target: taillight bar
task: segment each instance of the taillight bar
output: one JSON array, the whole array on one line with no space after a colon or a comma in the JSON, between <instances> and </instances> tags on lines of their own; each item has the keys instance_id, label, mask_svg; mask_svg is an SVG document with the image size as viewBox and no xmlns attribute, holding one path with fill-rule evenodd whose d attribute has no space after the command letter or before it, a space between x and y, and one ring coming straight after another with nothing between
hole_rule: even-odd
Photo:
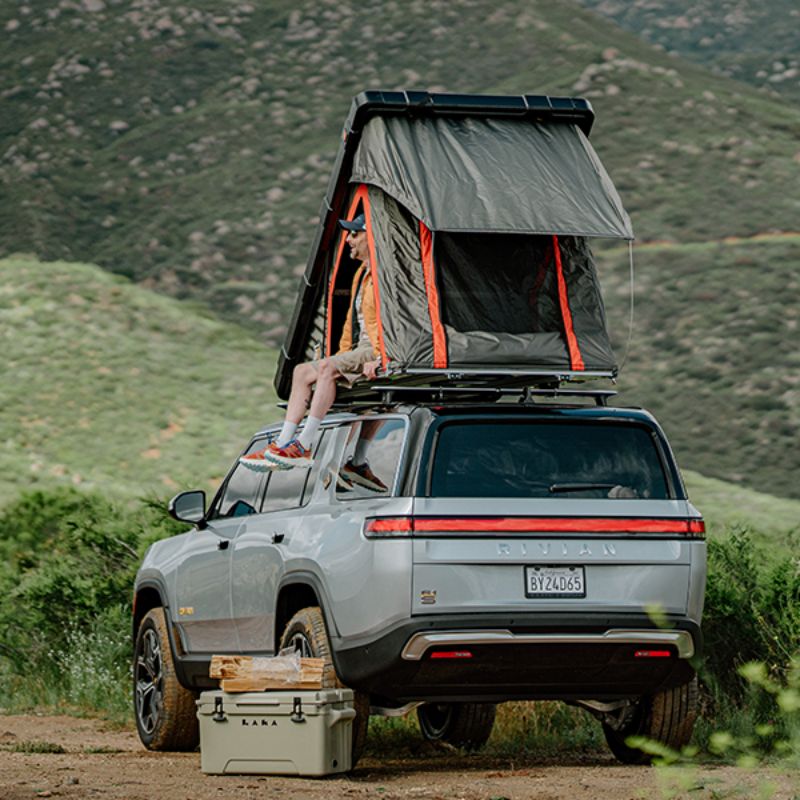
<instances>
[{"instance_id":1,"label":"taillight bar","mask_svg":"<svg viewBox=\"0 0 800 800\"><path fill-rule=\"evenodd\" d=\"M671 534L701 537L706 533L703 518L616 518L594 517L404 517L371 518L365 521L364 532L368 537L399 536L414 534L461 533L626 533Z\"/></svg>"}]
</instances>

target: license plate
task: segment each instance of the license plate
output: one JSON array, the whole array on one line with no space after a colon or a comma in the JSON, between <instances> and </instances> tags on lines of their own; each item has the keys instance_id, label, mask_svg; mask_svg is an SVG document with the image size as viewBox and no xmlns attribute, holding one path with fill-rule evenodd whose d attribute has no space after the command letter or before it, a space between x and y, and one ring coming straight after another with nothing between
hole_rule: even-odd
<instances>
[{"instance_id":1,"label":"license plate","mask_svg":"<svg viewBox=\"0 0 800 800\"><path fill-rule=\"evenodd\" d=\"M525 568L526 597L533 598L553 598L586 597L584 566L550 567L546 566L530 566Z\"/></svg>"}]
</instances>

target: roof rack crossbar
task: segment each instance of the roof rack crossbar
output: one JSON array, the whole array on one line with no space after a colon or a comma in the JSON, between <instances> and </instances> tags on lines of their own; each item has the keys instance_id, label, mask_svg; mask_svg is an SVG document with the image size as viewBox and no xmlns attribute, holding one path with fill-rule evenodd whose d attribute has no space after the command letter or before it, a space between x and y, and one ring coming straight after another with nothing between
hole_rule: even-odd
<instances>
[{"instance_id":1,"label":"roof rack crossbar","mask_svg":"<svg viewBox=\"0 0 800 800\"><path fill-rule=\"evenodd\" d=\"M457 402L469 399L485 399L491 402L506 397L518 397L520 403L535 403L534 397L569 398L581 398L592 399L598 407L607 407L608 399L616 395L617 390L597 389L587 389L537 388L529 386L511 387L422 385L410 386L387 384L379 384L368 386L363 394L352 397L345 397L334 403L334 407L350 407L354 405L379 403L387 405L403 397L424 397L430 402Z\"/></svg>"}]
</instances>

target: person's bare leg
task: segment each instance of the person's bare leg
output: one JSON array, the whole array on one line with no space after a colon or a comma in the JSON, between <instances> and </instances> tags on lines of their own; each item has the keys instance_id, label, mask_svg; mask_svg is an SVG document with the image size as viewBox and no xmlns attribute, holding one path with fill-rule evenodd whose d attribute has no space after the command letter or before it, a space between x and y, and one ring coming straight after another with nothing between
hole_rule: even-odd
<instances>
[{"instance_id":1,"label":"person's bare leg","mask_svg":"<svg viewBox=\"0 0 800 800\"><path fill-rule=\"evenodd\" d=\"M341 374L337 368L324 359L320 364L320 368L317 377L316 387L314 391L308 416L323 419L335 401L337 388L335 383Z\"/></svg>"},{"instance_id":2,"label":"person's bare leg","mask_svg":"<svg viewBox=\"0 0 800 800\"><path fill-rule=\"evenodd\" d=\"M293 372L292 382L285 420L298 425L305 415L312 395L312 387L318 380L317 370L309 361L296 366Z\"/></svg>"},{"instance_id":3,"label":"person's bare leg","mask_svg":"<svg viewBox=\"0 0 800 800\"><path fill-rule=\"evenodd\" d=\"M297 441L304 450L311 450L316 439L318 431L324 417L334 402L336 394L336 379L342 374L327 360L322 360L319 364L316 383L311 401L311 406L303 427L301 434L297 437Z\"/></svg>"}]
</instances>

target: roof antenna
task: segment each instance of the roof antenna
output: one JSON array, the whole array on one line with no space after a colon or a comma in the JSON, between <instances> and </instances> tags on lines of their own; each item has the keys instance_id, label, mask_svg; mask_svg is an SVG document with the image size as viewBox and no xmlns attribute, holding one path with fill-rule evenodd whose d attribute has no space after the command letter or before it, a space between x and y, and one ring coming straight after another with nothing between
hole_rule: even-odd
<instances>
[{"instance_id":1,"label":"roof antenna","mask_svg":"<svg viewBox=\"0 0 800 800\"><path fill-rule=\"evenodd\" d=\"M633 240L628 240L629 262L630 305L629 315L628 335L623 357L620 366L618 370L618 374L622 372L628 357L633 334L634 318L634 270L633 247Z\"/></svg>"}]
</instances>

